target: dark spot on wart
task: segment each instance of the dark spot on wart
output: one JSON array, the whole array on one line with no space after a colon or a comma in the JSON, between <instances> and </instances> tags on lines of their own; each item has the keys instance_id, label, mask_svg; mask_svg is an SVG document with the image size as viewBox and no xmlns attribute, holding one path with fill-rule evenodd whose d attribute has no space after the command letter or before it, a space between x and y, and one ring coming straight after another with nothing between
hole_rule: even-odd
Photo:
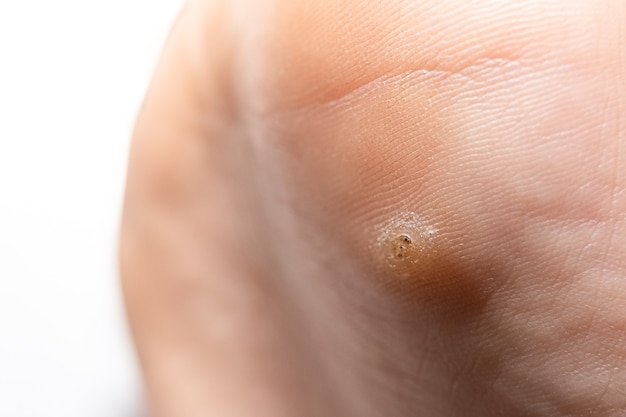
<instances>
[{"instance_id":1,"label":"dark spot on wart","mask_svg":"<svg viewBox=\"0 0 626 417\"><path fill-rule=\"evenodd\" d=\"M392 239L391 246L392 251L395 258L400 259L411 256L415 252L415 248L413 244L413 240L409 236L405 234L401 234Z\"/></svg>"}]
</instances>

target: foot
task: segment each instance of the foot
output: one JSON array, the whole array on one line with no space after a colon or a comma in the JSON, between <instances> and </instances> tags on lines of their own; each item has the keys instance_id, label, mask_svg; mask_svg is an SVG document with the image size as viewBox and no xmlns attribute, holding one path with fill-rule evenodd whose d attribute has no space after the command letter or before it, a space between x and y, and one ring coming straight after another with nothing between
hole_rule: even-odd
<instances>
[{"instance_id":1,"label":"foot","mask_svg":"<svg viewBox=\"0 0 626 417\"><path fill-rule=\"evenodd\" d=\"M622 2L598 1L557 3L532 1L510 3L396 0L384 1L238 1L189 1L169 39L133 136L121 241L122 276L129 317L154 414L161 417L222 416L478 416L626 416L626 46L626 8Z\"/></svg>"}]
</instances>

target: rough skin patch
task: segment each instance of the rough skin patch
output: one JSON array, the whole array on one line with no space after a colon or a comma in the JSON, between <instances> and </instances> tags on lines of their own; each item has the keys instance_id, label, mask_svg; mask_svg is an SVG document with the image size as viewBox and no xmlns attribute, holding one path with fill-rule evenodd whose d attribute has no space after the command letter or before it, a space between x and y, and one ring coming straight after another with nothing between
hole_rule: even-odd
<instances>
[{"instance_id":1,"label":"rough skin patch","mask_svg":"<svg viewBox=\"0 0 626 417\"><path fill-rule=\"evenodd\" d=\"M377 240L371 246L377 265L374 269L384 288L395 296L411 304L437 311L440 316L451 319L455 323L473 316L481 311L490 297L490 277L497 273L494 265L473 262L460 258L448 240L449 238L422 217L411 211L394 217L379 227Z\"/></svg>"},{"instance_id":2,"label":"rough skin patch","mask_svg":"<svg viewBox=\"0 0 626 417\"><path fill-rule=\"evenodd\" d=\"M411 255L415 249L412 239L408 235L402 234L392 240L391 244L395 259L401 260L411 256Z\"/></svg>"},{"instance_id":3,"label":"rough skin patch","mask_svg":"<svg viewBox=\"0 0 626 417\"><path fill-rule=\"evenodd\" d=\"M389 267L396 269L414 270L431 255L434 245L434 241L437 231L432 227L428 225L415 213L409 212L393 218L387 224L383 225L382 230L377 241L377 245L379 250Z\"/></svg>"}]
</instances>

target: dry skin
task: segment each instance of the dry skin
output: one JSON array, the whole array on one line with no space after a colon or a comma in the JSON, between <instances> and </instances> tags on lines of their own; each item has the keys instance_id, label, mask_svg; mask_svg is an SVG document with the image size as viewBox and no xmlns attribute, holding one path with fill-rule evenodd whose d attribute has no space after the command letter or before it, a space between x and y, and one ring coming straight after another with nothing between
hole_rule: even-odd
<instances>
[{"instance_id":1,"label":"dry skin","mask_svg":"<svg viewBox=\"0 0 626 417\"><path fill-rule=\"evenodd\" d=\"M371 247L374 251L378 260L377 275L384 288L396 296L407 301L411 304L435 308L439 313L457 320L461 317L469 317L483 308L490 295L490 277L493 271L493 266L488 264L479 266L485 274L476 274L471 272L479 267L462 263L449 246L444 234L415 213L407 212L394 217L382 226L375 244Z\"/></svg>"},{"instance_id":2,"label":"dry skin","mask_svg":"<svg viewBox=\"0 0 626 417\"><path fill-rule=\"evenodd\" d=\"M410 274L415 273L432 254L436 232L434 228L428 225L415 213L409 212L396 217L392 219L383 227L378 239L377 244L378 248L383 255L387 263L391 268L404 270L404 272Z\"/></svg>"}]
</instances>

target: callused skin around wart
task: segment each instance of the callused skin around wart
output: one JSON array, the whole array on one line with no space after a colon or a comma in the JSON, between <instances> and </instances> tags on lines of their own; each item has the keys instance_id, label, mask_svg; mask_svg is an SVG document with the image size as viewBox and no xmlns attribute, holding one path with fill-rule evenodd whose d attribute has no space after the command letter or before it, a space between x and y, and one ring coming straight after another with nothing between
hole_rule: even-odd
<instances>
[{"instance_id":1,"label":"callused skin around wart","mask_svg":"<svg viewBox=\"0 0 626 417\"><path fill-rule=\"evenodd\" d=\"M172 33L134 134L122 233L122 274L130 321L155 412L160 417L208 415L251 416L579 416L620 417L626 414L626 167L623 155L626 139L626 54L624 43L626 5L617 1L422 1L237 1L190 1Z\"/></svg>"}]
</instances>

